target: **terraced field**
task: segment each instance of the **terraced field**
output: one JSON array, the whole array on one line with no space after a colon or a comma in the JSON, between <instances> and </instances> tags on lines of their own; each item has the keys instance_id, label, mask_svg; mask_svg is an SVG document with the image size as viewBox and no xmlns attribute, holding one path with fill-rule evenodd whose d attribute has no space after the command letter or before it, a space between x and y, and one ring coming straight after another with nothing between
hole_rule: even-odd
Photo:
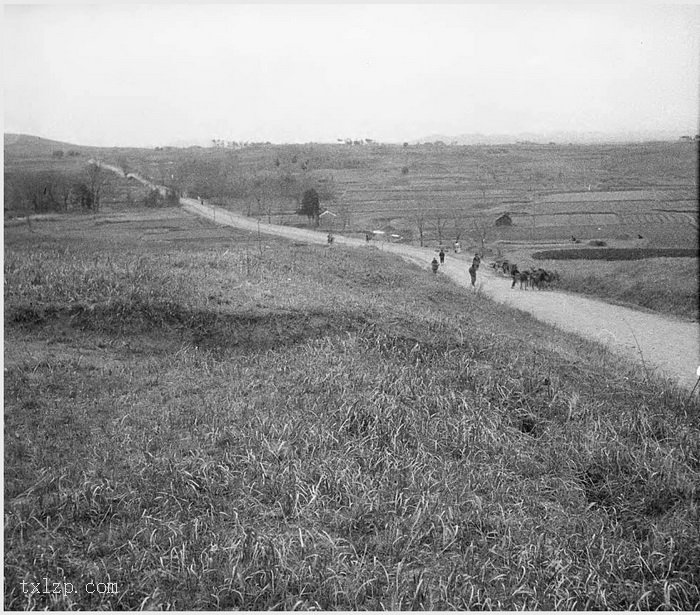
<instances>
[{"instance_id":1,"label":"terraced field","mask_svg":"<svg viewBox=\"0 0 700 615\"><path fill-rule=\"evenodd\" d=\"M569 239L572 235L582 240L624 238L636 240L640 234L652 246L695 246L697 242L697 144L661 142L657 143L580 145L564 144L514 144L498 146L397 145L379 144L360 146L318 144L253 146L238 150L191 148L150 150L85 148L85 158L94 157L142 174L157 183L182 181L183 168L198 168L199 179L222 183L216 201L236 213L254 214L261 201L267 201L265 217L277 224L301 225L304 221L295 214L297 202L274 189L259 197L240 195L240 186L262 177L273 183L286 175L298 182L327 186L328 196L320 205L336 214L332 230L357 235L371 229L400 234L405 242L418 243L421 225L424 243L450 242L458 236L463 245L478 245L483 235L491 243L502 241L552 241ZM6 173L12 174L14 161L23 166L34 163L36 155L17 142L6 143ZM495 227L495 219L507 211L511 215L512 227ZM50 144L43 143L43 156L51 152Z\"/></svg>"}]
</instances>

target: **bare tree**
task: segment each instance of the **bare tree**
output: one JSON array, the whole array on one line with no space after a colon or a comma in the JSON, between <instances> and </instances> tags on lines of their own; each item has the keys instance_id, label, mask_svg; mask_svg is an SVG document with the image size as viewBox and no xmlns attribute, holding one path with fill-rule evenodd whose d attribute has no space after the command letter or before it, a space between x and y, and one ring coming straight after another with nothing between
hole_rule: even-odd
<instances>
[{"instance_id":1,"label":"bare tree","mask_svg":"<svg viewBox=\"0 0 700 615\"><path fill-rule=\"evenodd\" d=\"M443 212L439 209L435 211L435 228L437 233L438 239L438 243L442 246L443 238L444 234L447 223L447 219Z\"/></svg>"},{"instance_id":2,"label":"bare tree","mask_svg":"<svg viewBox=\"0 0 700 615\"><path fill-rule=\"evenodd\" d=\"M286 169L280 173L279 180L279 188L281 196L286 199L293 199L297 204L298 200L299 184L298 180L290 170Z\"/></svg>"},{"instance_id":3,"label":"bare tree","mask_svg":"<svg viewBox=\"0 0 700 615\"><path fill-rule=\"evenodd\" d=\"M476 237L479 241L481 246L481 250L480 253L483 254L485 249L485 243L488 238L490 228L488 224L488 221L482 218L478 218L474 217L476 218L472 218L471 225L471 229Z\"/></svg>"},{"instance_id":4,"label":"bare tree","mask_svg":"<svg viewBox=\"0 0 700 615\"><path fill-rule=\"evenodd\" d=\"M342 227L341 231L345 231L346 229L350 228L351 224L351 214L348 202L347 203L346 198L347 190L340 195L339 195L335 205L335 207L342 222Z\"/></svg>"},{"instance_id":5,"label":"bare tree","mask_svg":"<svg viewBox=\"0 0 700 615\"><path fill-rule=\"evenodd\" d=\"M87 185L90 195L90 205L87 207L95 211L99 211L100 205L101 194L105 179L103 171L100 165L95 163L89 163L87 170Z\"/></svg>"},{"instance_id":6,"label":"bare tree","mask_svg":"<svg viewBox=\"0 0 700 615\"><path fill-rule=\"evenodd\" d=\"M479 165L476 184L482 195L482 199L486 200L486 193L491 183L496 181L496 175L489 165Z\"/></svg>"},{"instance_id":7,"label":"bare tree","mask_svg":"<svg viewBox=\"0 0 700 615\"><path fill-rule=\"evenodd\" d=\"M420 246L423 247L424 245L424 236L426 221L426 213L422 210L418 210L420 211L415 212L411 218L412 221L415 225L418 231Z\"/></svg>"},{"instance_id":8,"label":"bare tree","mask_svg":"<svg viewBox=\"0 0 700 615\"><path fill-rule=\"evenodd\" d=\"M74 184L66 177L60 177L60 179L57 183L57 195L60 200L59 205L60 210L64 211L68 211L69 207L74 196Z\"/></svg>"},{"instance_id":9,"label":"bare tree","mask_svg":"<svg viewBox=\"0 0 700 615\"><path fill-rule=\"evenodd\" d=\"M272 198L272 183L268 175L256 173L251 182L251 188L253 196L257 205L257 211L259 216L267 214L269 224L271 221L271 214L273 201Z\"/></svg>"},{"instance_id":10,"label":"bare tree","mask_svg":"<svg viewBox=\"0 0 700 615\"><path fill-rule=\"evenodd\" d=\"M459 242L462 235L464 231L464 221L462 217L458 214L454 213L452 218L453 226L454 241Z\"/></svg>"},{"instance_id":11,"label":"bare tree","mask_svg":"<svg viewBox=\"0 0 700 615\"><path fill-rule=\"evenodd\" d=\"M130 166L127 157L124 155L122 155L118 157L117 164L122 170L124 174L124 175L128 174L130 170Z\"/></svg>"}]
</instances>

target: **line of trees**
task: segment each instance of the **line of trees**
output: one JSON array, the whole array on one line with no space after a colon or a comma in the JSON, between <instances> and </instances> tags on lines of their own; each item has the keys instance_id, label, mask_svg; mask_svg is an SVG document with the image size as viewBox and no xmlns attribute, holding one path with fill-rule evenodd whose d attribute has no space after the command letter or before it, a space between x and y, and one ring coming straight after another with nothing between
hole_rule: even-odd
<instances>
[{"instance_id":1,"label":"line of trees","mask_svg":"<svg viewBox=\"0 0 700 615\"><path fill-rule=\"evenodd\" d=\"M407 219L417 231L419 243L422 248L425 244L429 235L440 244L447 240L460 242L465 235L478 242L483 252L493 225L489 219L474 216L468 217L455 213L448 216L446 212L439 210L418 209Z\"/></svg>"},{"instance_id":2,"label":"line of trees","mask_svg":"<svg viewBox=\"0 0 700 615\"><path fill-rule=\"evenodd\" d=\"M96 212L100 209L105 178L105 171L95 164L90 164L80 173L55 170L15 171L6 174L5 197L6 207L9 203L20 209L31 209L34 213L55 212L64 212L75 209Z\"/></svg>"},{"instance_id":3,"label":"line of trees","mask_svg":"<svg viewBox=\"0 0 700 615\"><path fill-rule=\"evenodd\" d=\"M310 170L311 162L294 155L290 160L284 161L278 156L267 165L254 168L240 165L234 156L215 159L192 157L173 164L164 164L157 170L155 179L179 195L204 198L222 206L236 204L248 216L267 217L268 222L272 222L272 217L275 212L304 214L317 223L321 212L320 203L334 200L336 195L335 181L332 176L326 176Z\"/></svg>"}]
</instances>

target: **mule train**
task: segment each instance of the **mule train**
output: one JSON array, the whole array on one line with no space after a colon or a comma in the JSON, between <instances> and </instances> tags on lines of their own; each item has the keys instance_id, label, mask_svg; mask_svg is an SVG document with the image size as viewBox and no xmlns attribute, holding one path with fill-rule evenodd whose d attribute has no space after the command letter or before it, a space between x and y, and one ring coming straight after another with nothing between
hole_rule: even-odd
<instances>
[{"instance_id":1,"label":"mule train","mask_svg":"<svg viewBox=\"0 0 700 615\"><path fill-rule=\"evenodd\" d=\"M512 283L511 288L513 288L519 283L520 289L534 288L538 290L549 288L551 284L559 280L559 275L557 271L552 272L541 268L532 267L526 270L520 271L517 265L506 260L499 260L490 264L495 270L500 271L505 275L512 278Z\"/></svg>"}]
</instances>

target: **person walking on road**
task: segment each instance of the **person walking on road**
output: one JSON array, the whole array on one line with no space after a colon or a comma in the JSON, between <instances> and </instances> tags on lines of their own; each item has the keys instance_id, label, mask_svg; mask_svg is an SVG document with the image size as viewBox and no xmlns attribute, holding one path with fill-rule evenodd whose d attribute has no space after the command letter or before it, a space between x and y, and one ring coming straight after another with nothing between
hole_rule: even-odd
<instances>
[{"instance_id":1,"label":"person walking on road","mask_svg":"<svg viewBox=\"0 0 700 615\"><path fill-rule=\"evenodd\" d=\"M444 264L445 257L445 253L443 248L441 248L439 253L440 263L441 265Z\"/></svg>"},{"instance_id":2,"label":"person walking on road","mask_svg":"<svg viewBox=\"0 0 700 615\"><path fill-rule=\"evenodd\" d=\"M476 276L476 272L478 268L479 267L472 264L468 270L470 275L471 281L471 285L475 287Z\"/></svg>"},{"instance_id":3,"label":"person walking on road","mask_svg":"<svg viewBox=\"0 0 700 615\"><path fill-rule=\"evenodd\" d=\"M475 287L476 277L476 273L480 265L481 259L477 252L474 257L472 264L468 271L470 275L471 281L471 285Z\"/></svg>"},{"instance_id":4,"label":"person walking on road","mask_svg":"<svg viewBox=\"0 0 700 615\"><path fill-rule=\"evenodd\" d=\"M436 274L438 270L439 265L437 259L434 257L431 264L432 270L434 274Z\"/></svg>"}]
</instances>

